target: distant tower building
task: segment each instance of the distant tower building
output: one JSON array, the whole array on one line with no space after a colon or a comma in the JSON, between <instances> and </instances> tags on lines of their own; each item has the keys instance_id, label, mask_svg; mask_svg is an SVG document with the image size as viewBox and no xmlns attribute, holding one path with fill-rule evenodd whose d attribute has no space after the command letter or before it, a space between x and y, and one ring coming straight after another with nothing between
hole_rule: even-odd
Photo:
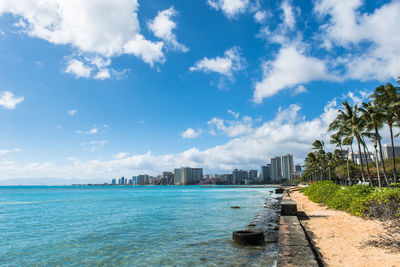
<instances>
[{"instance_id":1,"label":"distant tower building","mask_svg":"<svg viewBox=\"0 0 400 267\"><path fill-rule=\"evenodd\" d=\"M261 166L261 170L262 178L264 182L270 182L272 178L271 175L271 164L267 164L266 166Z\"/></svg>"},{"instance_id":2,"label":"distant tower building","mask_svg":"<svg viewBox=\"0 0 400 267\"><path fill-rule=\"evenodd\" d=\"M233 179L232 183L235 184L240 184L245 183L245 180L248 179L249 175L249 173L247 171L235 169L232 174L232 179Z\"/></svg>"},{"instance_id":3,"label":"distant tower building","mask_svg":"<svg viewBox=\"0 0 400 267\"><path fill-rule=\"evenodd\" d=\"M177 185L189 185L198 183L202 178L203 180L203 170L204 169L200 168L180 167L182 168L174 169L174 173L175 183Z\"/></svg>"},{"instance_id":4,"label":"distant tower building","mask_svg":"<svg viewBox=\"0 0 400 267\"><path fill-rule=\"evenodd\" d=\"M132 181L135 186L138 182L137 179L137 176L132 176Z\"/></svg>"},{"instance_id":5,"label":"distant tower building","mask_svg":"<svg viewBox=\"0 0 400 267\"><path fill-rule=\"evenodd\" d=\"M116 183L116 179L112 179L112 185L115 185Z\"/></svg>"},{"instance_id":6,"label":"distant tower building","mask_svg":"<svg viewBox=\"0 0 400 267\"><path fill-rule=\"evenodd\" d=\"M392 158L393 156L392 150L392 146L387 144L385 144L383 148L383 158L385 159ZM400 147L398 146L394 146L395 157L396 157L400 156Z\"/></svg>"},{"instance_id":7,"label":"distant tower building","mask_svg":"<svg viewBox=\"0 0 400 267\"><path fill-rule=\"evenodd\" d=\"M271 176L273 181L281 180L282 178L281 158L282 157L276 156L275 158L271 158Z\"/></svg>"},{"instance_id":8,"label":"distant tower building","mask_svg":"<svg viewBox=\"0 0 400 267\"><path fill-rule=\"evenodd\" d=\"M292 154L289 154L282 156L282 178L285 179L291 180L292 178L292 174L294 171L293 156Z\"/></svg>"},{"instance_id":9,"label":"distant tower building","mask_svg":"<svg viewBox=\"0 0 400 267\"><path fill-rule=\"evenodd\" d=\"M295 172L301 172L301 166L302 165L299 164L295 165Z\"/></svg>"},{"instance_id":10,"label":"distant tower building","mask_svg":"<svg viewBox=\"0 0 400 267\"><path fill-rule=\"evenodd\" d=\"M120 184L124 185L126 182L124 177L121 177L121 183Z\"/></svg>"},{"instance_id":11,"label":"distant tower building","mask_svg":"<svg viewBox=\"0 0 400 267\"><path fill-rule=\"evenodd\" d=\"M172 184L174 179L174 173L166 171L164 171L163 174L163 178L167 179L166 180L167 185L168 184Z\"/></svg>"},{"instance_id":12,"label":"distant tower building","mask_svg":"<svg viewBox=\"0 0 400 267\"><path fill-rule=\"evenodd\" d=\"M119 186L121 183L121 179L119 177L118 182Z\"/></svg>"},{"instance_id":13,"label":"distant tower building","mask_svg":"<svg viewBox=\"0 0 400 267\"><path fill-rule=\"evenodd\" d=\"M258 171L256 170L249 170L249 178L250 180L254 180L256 179L258 175Z\"/></svg>"}]
</instances>

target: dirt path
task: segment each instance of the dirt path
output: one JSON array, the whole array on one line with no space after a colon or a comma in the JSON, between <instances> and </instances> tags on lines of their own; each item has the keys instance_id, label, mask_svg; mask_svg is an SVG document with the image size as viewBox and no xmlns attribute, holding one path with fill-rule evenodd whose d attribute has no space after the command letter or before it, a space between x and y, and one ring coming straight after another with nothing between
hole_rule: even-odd
<instances>
[{"instance_id":1,"label":"dirt path","mask_svg":"<svg viewBox=\"0 0 400 267\"><path fill-rule=\"evenodd\" d=\"M368 246L365 243L384 231L384 227L381 221L375 220L367 220L347 214L346 212L331 210L324 206L314 203L302 194L297 191L292 191L290 194L291 199L297 201L298 211L304 211L309 218L301 221L307 230L313 232L313 240L319 251L322 255L324 263L328 266L347 266L351 267L362 266L380 267L391 266L400 267L400 253L395 253L385 249Z\"/></svg>"}]
</instances>

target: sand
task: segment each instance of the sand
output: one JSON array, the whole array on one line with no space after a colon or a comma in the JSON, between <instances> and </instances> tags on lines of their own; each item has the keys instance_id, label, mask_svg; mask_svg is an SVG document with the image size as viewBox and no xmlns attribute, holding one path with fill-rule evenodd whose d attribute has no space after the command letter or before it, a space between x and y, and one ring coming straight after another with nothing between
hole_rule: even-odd
<instances>
[{"instance_id":1,"label":"sand","mask_svg":"<svg viewBox=\"0 0 400 267\"><path fill-rule=\"evenodd\" d=\"M388 249L374 247L366 244L367 241L376 239L379 234L385 231L384 224L378 220L368 220L358 217L350 215L343 211L329 210L326 206L317 204L311 201L302 194L297 191L292 191L290 194L291 199L297 202L298 211L304 211L309 218L301 221L307 230L312 233L312 238L315 245L322 256L322 260L326 266L347 266L351 267L364 266L378 267L389 266L393 266L400 267L400 253L391 251Z\"/></svg>"}]
</instances>

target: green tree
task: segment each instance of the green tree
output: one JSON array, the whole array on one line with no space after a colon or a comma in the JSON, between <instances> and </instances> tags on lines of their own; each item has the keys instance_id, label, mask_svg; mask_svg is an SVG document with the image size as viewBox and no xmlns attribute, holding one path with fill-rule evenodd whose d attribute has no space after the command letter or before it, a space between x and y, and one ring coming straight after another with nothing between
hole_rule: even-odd
<instances>
[{"instance_id":1,"label":"green tree","mask_svg":"<svg viewBox=\"0 0 400 267\"><path fill-rule=\"evenodd\" d=\"M346 135L351 135L356 138L357 142L360 159L361 171L361 175L363 182L365 182L364 171L364 164L362 159L361 148L362 140L361 136L365 125L365 121L358 116L358 108L355 104L352 108L346 100L343 104L344 110L338 110L339 114L335 119L329 126L328 131L338 130L348 134Z\"/></svg>"},{"instance_id":2,"label":"green tree","mask_svg":"<svg viewBox=\"0 0 400 267\"><path fill-rule=\"evenodd\" d=\"M369 102L367 103L362 103L363 108L360 108L362 115L361 117L365 120L366 125L365 126L367 131L374 131L374 134L370 136L374 143L374 148L377 143L379 147L379 153L381 161L384 179L388 187L389 183L387 178L385 164L383 160L382 146L381 141L381 136L379 133L379 129L381 129L385 122L385 113L376 106ZM379 160L376 167L379 175ZM376 159L377 157L377 151L375 147ZM379 178L379 184L380 182L380 176Z\"/></svg>"},{"instance_id":3,"label":"green tree","mask_svg":"<svg viewBox=\"0 0 400 267\"><path fill-rule=\"evenodd\" d=\"M393 131L393 125L396 120L396 109L399 109L400 107L398 104L399 99L398 92L398 88L394 87L391 83L387 83L387 84L383 86L376 87L374 92L371 97L372 97L374 103L379 109L383 111L384 119L389 128L391 140L392 149L393 177L393 182L397 183L397 178L396 169L394 144ZM400 110L398 115L400 119Z\"/></svg>"}]
</instances>

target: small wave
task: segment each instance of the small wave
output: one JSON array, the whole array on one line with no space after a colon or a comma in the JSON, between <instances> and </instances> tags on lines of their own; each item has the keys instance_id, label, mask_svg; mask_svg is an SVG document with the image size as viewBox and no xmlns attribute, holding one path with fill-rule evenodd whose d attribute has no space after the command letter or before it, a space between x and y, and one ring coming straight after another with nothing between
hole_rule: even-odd
<instances>
[{"instance_id":1,"label":"small wave","mask_svg":"<svg viewBox=\"0 0 400 267\"><path fill-rule=\"evenodd\" d=\"M39 203L42 201L27 201L23 202L13 201L6 201L4 202L0 202L0 206L11 205L19 205L32 204Z\"/></svg>"}]
</instances>

